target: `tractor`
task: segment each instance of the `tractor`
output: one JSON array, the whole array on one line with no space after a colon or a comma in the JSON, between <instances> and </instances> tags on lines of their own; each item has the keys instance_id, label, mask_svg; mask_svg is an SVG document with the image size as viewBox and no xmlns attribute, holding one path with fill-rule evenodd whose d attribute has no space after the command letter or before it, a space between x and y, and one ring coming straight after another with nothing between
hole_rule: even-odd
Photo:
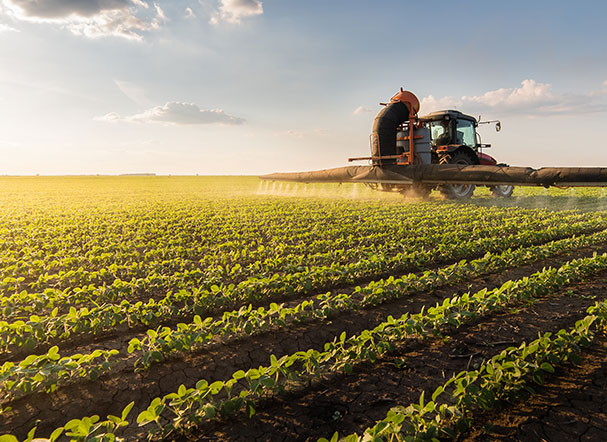
<instances>
[{"instance_id":1,"label":"tractor","mask_svg":"<svg viewBox=\"0 0 607 442\"><path fill-rule=\"evenodd\" d=\"M371 139L372 157L350 159L348 160L371 159L374 165L382 166L392 164L402 165L417 164L446 164L508 166L481 151L492 146L482 143L480 135L476 130L479 124L495 123L496 132L501 130L501 122L497 120L482 121L456 110L442 110L418 117L419 103L414 95L402 90L388 103L379 103L385 106L376 118ZM377 189L385 191L398 191L404 193L412 192L420 196L426 196L436 187L447 199L468 199L474 194L475 184L451 184L433 185L416 183L412 184L402 184L380 183ZM513 192L513 185L489 185L492 195L498 197L510 197ZM409 128L413 128L414 138L409 142Z\"/></svg>"},{"instance_id":2,"label":"tractor","mask_svg":"<svg viewBox=\"0 0 607 442\"><path fill-rule=\"evenodd\" d=\"M476 186L488 186L494 196L507 197L512 196L513 186L607 187L607 167L546 167L535 169L528 167L512 167L497 161L482 151L490 144L483 144L476 128L481 124L495 123L497 132L502 128L499 120L483 121L455 110L445 110L418 117L420 103L414 93L402 89L387 103L381 103L384 107L375 118L371 139L371 157L348 158L348 161L369 160L371 165L356 165L305 172L275 173L262 176L262 180L274 180L309 183L362 183L383 191L396 191L426 196L434 189L438 189L447 199L466 199L471 197Z\"/></svg>"}]
</instances>

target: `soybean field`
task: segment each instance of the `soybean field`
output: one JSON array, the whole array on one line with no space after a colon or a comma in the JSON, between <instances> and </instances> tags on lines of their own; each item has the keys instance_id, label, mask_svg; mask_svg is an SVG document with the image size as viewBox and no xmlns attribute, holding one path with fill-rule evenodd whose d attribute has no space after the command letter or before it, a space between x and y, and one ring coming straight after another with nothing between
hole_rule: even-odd
<instances>
[{"instance_id":1,"label":"soybean field","mask_svg":"<svg viewBox=\"0 0 607 442\"><path fill-rule=\"evenodd\" d=\"M512 199L493 199L488 190L465 202L449 202L433 194L427 199L405 199L400 194L376 192L361 185L311 185L264 182L255 177L90 176L84 177L0 177L0 438L0 442L41 440L62 441L260 441L607 440L607 194L601 189L516 189Z\"/></svg>"}]
</instances>

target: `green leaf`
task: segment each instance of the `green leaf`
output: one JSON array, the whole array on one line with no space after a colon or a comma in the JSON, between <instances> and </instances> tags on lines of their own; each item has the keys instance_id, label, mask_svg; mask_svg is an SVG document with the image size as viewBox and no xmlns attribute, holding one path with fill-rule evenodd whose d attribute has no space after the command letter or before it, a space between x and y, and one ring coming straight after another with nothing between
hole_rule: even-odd
<instances>
[{"instance_id":1,"label":"green leaf","mask_svg":"<svg viewBox=\"0 0 607 442\"><path fill-rule=\"evenodd\" d=\"M243 370L239 370L235 372L232 377L237 380L245 378L246 374Z\"/></svg>"},{"instance_id":2,"label":"green leaf","mask_svg":"<svg viewBox=\"0 0 607 442\"><path fill-rule=\"evenodd\" d=\"M63 427L59 427L52 432L49 438L50 442L55 442L63 432L64 430L64 428Z\"/></svg>"},{"instance_id":3,"label":"green leaf","mask_svg":"<svg viewBox=\"0 0 607 442\"><path fill-rule=\"evenodd\" d=\"M214 381L209 387L209 388L212 394L214 395L220 392L224 386L224 382L220 381Z\"/></svg>"},{"instance_id":4,"label":"green leaf","mask_svg":"<svg viewBox=\"0 0 607 442\"><path fill-rule=\"evenodd\" d=\"M150 411L146 410L143 410L138 416L136 420L140 427L141 426L145 425L153 421L154 421L155 417Z\"/></svg>"},{"instance_id":5,"label":"green leaf","mask_svg":"<svg viewBox=\"0 0 607 442\"><path fill-rule=\"evenodd\" d=\"M124 421L132 409L134 405L134 401L130 403L123 409L121 416L122 420Z\"/></svg>"},{"instance_id":6,"label":"green leaf","mask_svg":"<svg viewBox=\"0 0 607 442\"><path fill-rule=\"evenodd\" d=\"M204 407L204 409L205 417L208 419L212 419L216 414L216 407L213 405L209 404Z\"/></svg>"},{"instance_id":7,"label":"green leaf","mask_svg":"<svg viewBox=\"0 0 607 442\"><path fill-rule=\"evenodd\" d=\"M432 395L432 401L435 402L436 402L437 397L444 392L444 390L443 386L439 386L434 392Z\"/></svg>"},{"instance_id":8,"label":"green leaf","mask_svg":"<svg viewBox=\"0 0 607 442\"><path fill-rule=\"evenodd\" d=\"M251 323L252 322L247 321L244 326L244 330L246 334L251 334L253 327Z\"/></svg>"},{"instance_id":9,"label":"green leaf","mask_svg":"<svg viewBox=\"0 0 607 442\"><path fill-rule=\"evenodd\" d=\"M547 362L545 362L540 365L540 367L541 369L550 373L554 373L555 371L554 367L549 363Z\"/></svg>"}]
</instances>

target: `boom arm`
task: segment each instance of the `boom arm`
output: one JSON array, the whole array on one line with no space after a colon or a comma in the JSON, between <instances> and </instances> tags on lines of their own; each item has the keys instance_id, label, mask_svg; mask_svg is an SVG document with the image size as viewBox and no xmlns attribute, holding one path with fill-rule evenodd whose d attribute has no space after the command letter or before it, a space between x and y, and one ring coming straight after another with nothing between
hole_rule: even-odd
<instances>
[{"instance_id":1,"label":"boom arm","mask_svg":"<svg viewBox=\"0 0 607 442\"><path fill-rule=\"evenodd\" d=\"M410 184L414 183L429 184L457 184L494 185L539 186L548 187L552 186L575 187L607 187L607 168L594 167L590 168L540 168L475 165L447 164L425 164L419 165L351 166L307 172L291 173L277 173L261 176L260 179L310 183L314 182L325 183L333 182L337 183L350 182L398 184Z\"/></svg>"}]
</instances>

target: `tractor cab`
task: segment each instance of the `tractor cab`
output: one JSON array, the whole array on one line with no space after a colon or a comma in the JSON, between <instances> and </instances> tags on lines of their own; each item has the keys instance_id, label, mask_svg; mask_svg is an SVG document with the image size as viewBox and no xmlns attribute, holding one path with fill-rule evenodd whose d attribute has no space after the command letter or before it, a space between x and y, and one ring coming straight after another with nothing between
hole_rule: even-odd
<instances>
[{"instance_id":1,"label":"tractor cab","mask_svg":"<svg viewBox=\"0 0 607 442\"><path fill-rule=\"evenodd\" d=\"M466 155L471 159L473 164L496 165L497 161L489 155L482 153L482 148L490 147L490 144L481 144L479 134L475 131L479 123L474 117L462 113L456 110L444 110L431 113L425 116L419 118L430 131L431 147L433 153L439 162L448 162L446 161L440 161L443 156L448 155L452 156L454 153L459 152ZM497 121L496 129L500 130L500 125Z\"/></svg>"},{"instance_id":2,"label":"tractor cab","mask_svg":"<svg viewBox=\"0 0 607 442\"><path fill-rule=\"evenodd\" d=\"M476 118L462 113L456 110L444 110L431 113L418 119L430 133L430 139L432 162L442 164L481 165L497 165L497 161L493 157L482 152L483 148L491 147L489 144L482 144L476 129L479 123ZM474 185L468 184L448 184L438 187L447 198L458 199L470 197L474 191ZM489 186L493 194L497 196L511 196L513 188L508 186ZM481 123L496 123L496 130L501 130L501 123L497 121L482 121Z\"/></svg>"},{"instance_id":3,"label":"tractor cab","mask_svg":"<svg viewBox=\"0 0 607 442\"><path fill-rule=\"evenodd\" d=\"M465 145L476 151L478 148L476 130L477 122L475 118L455 110L445 110L431 113L420 118L430 130L431 142L432 146L436 148L441 146L452 145Z\"/></svg>"}]
</instances>

